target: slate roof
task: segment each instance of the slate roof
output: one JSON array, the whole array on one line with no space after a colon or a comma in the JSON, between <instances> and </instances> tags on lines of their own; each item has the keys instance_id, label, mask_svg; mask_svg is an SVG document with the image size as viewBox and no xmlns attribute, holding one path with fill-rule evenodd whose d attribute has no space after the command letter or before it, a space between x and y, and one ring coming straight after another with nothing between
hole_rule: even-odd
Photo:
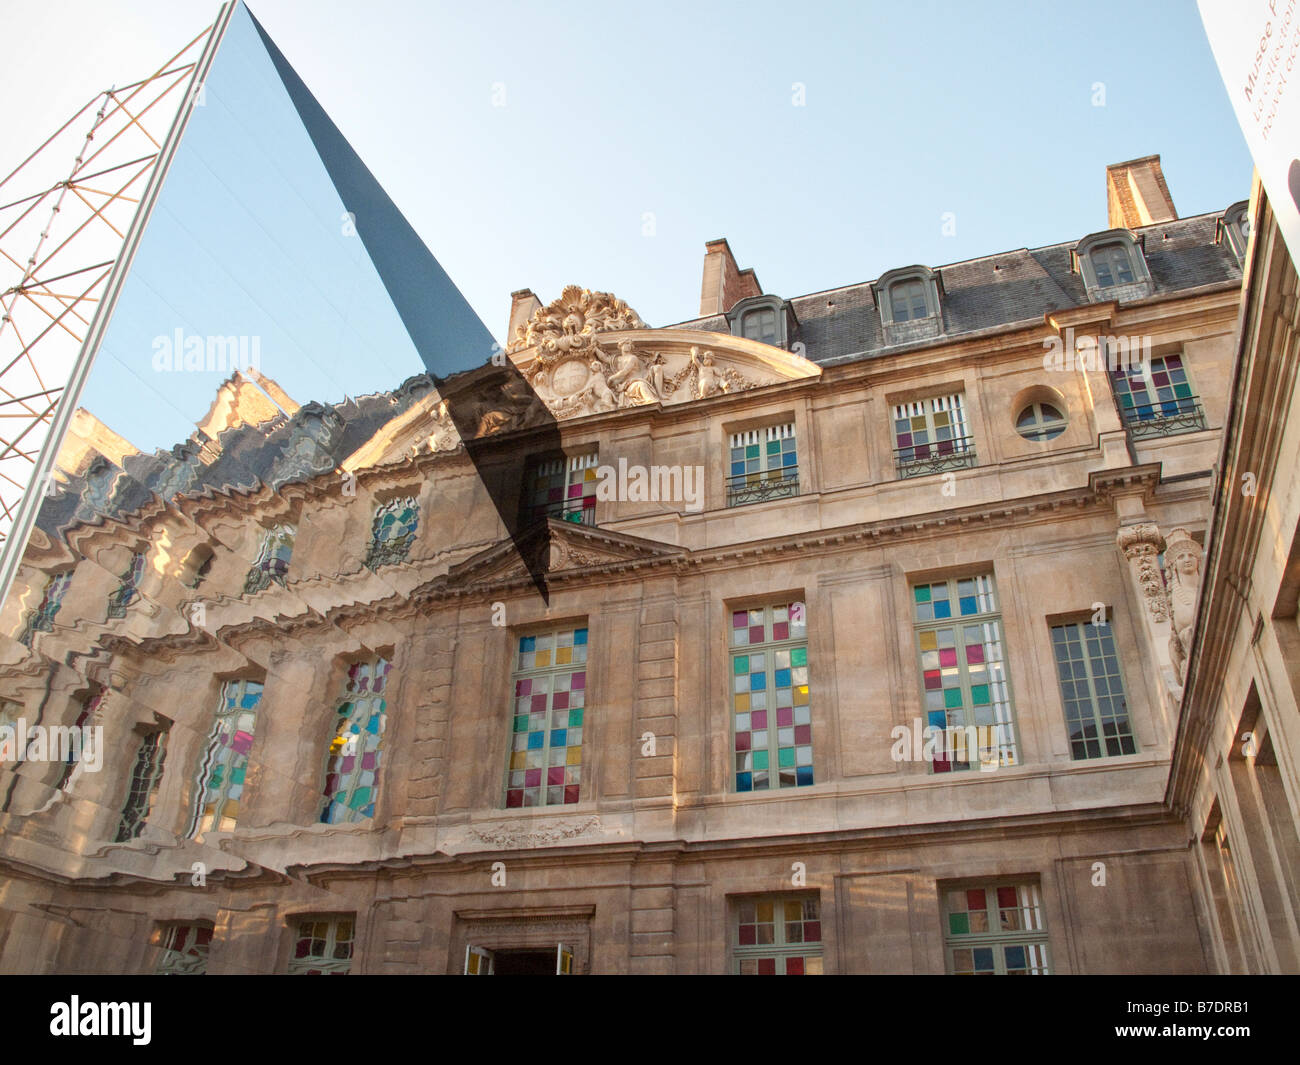
<instances>
[{"instance_id":1,"label":"slate roof","mask_svg":"<svg viewBox=\"0 0 1300 1065\"><path fill-rule=\"evenodd\" d=\"M888 346L869 281L789 299L799 326L791 340L804 343L809 360L824 365L873 357L912 347L929 345L969 333L1022 322L1041 321L1046 312L1089 304L1082 278L1071 268L1071 251L1077 240L1035 249L1019 249L939 267L944 334L940 338ZM1133 231L1142 243L1156 296L1216 283L1241 280L1242 270L1227 243L1216 243L1217 225L1223 211L1143 227ZM676 327L728 334L730 329L724 314L677 323Z\"/></svg>"}]
</instances>

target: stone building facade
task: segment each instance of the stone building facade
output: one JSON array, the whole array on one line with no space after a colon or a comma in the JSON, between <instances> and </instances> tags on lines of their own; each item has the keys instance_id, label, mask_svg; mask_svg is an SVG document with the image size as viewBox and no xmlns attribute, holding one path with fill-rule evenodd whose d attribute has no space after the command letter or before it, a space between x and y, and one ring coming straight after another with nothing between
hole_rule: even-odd
<instances>
[{"instance_id":1,"label":"stone building facade","mask_svg":"<svg viewBox=\"0 0 1300 1065\"><path fill-rule=\"evenodd\" d=\"M1242 415L1234 377L1248 204L1179 219L1155 156L1109 168L1107 229L1081 238L787 299L764 291L723 240L707 244L699 317L652 329L622 299L573 286L547 305L526 289L513 295L507 358L446 382L415 377L387 395L302 407L260 374L232 376L189 442L148 457L83 413L0 621L0 708L14 723L102 727L102 762L12 750L0 772L0 970L11 972L1131 973L1295 970L1295 777L1202 765L1183 700L1217 698L1197 596L1212 528L1225 426ZM1295 654L1275 644L1273 671L1292 680L1285 699L1255 689L1275 755L1279 717L1294 727ZM1227 880L1212 837L1221 825L1254 863L1267 851L1274 878ZM1256 532L1260 557L1286 570L1294 641L1295 563L1270 526ZM1291 831L1281 845L1235 801L1245 787Z\"/></svg>"}]
</instances>

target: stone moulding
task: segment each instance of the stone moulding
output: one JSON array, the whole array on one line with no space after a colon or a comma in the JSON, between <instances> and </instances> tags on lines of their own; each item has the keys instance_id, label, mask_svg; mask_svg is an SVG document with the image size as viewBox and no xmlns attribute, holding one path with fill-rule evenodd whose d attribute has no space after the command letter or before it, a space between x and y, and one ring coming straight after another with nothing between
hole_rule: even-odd
<instances>
[{"instance_id":1,"label":"stone moulding","mask_svg":"<svg viewBox=\"0 0 1300 1065\"><path fill-rule=\"evenodd\" d=\"M470 826L469 833L481 842L502 849L520 849L549 845L582 836L600 825L600 817L593 815L581 820L557 820L532 822L506 821L480 827Z\"/></svg>"}]
</instances>

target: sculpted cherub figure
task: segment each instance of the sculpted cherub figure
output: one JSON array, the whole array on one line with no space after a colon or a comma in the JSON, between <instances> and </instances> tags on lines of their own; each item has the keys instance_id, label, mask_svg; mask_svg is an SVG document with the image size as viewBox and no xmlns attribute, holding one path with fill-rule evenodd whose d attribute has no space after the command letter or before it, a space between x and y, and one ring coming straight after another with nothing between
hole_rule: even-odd
<instances>
[{"instance_id":1,"label":"sculpted cherub figure","mask_svg":"<svg viewBox=\"0 0 1300 1065\"><path fill-rule=\"evenodd\" d=\"M609 385L616 389L621 388L625 399L632 404L652 403L658 401L660 397L649 381L645 378L641 361L635 350L632 341L624 339L618 343L619 354L616 358L616 368L609 378Z\"/></svg>"},{"instance_id":2,"label":"sculpted cherub figure","mask_svg":"<svg viewBox=\"0 0 1300 1065\"><path fill-rule=\"evenodd\" d=\"M696 369L696 398L707 398L728 391L728 384L724 377L713 367L713 357L711 352L706 351L700 356L698 347L691 347L690 358Z\"/></svg>"}]
</instances>

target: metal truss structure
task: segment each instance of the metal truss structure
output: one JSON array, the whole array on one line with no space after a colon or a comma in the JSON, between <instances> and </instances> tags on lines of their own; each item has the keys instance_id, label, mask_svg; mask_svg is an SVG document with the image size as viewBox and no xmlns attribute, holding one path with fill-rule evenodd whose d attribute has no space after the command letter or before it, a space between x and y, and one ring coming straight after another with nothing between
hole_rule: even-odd
<instances>
[{"instance_id":1,"label":"metal truss structure","mask_svg":"<svg viewBox=\"0 0 1300 1065\"><path fill-rule=\"evenodd\" d=\"M95 354L86 344L91 328L171 129L201 90L190 87L212 28L208 27L151 75L137 82L97 94L0 182L0 545L9 538L19 505L32 483L61 399L77 367Z\"/></svg>"}]
</instances>

